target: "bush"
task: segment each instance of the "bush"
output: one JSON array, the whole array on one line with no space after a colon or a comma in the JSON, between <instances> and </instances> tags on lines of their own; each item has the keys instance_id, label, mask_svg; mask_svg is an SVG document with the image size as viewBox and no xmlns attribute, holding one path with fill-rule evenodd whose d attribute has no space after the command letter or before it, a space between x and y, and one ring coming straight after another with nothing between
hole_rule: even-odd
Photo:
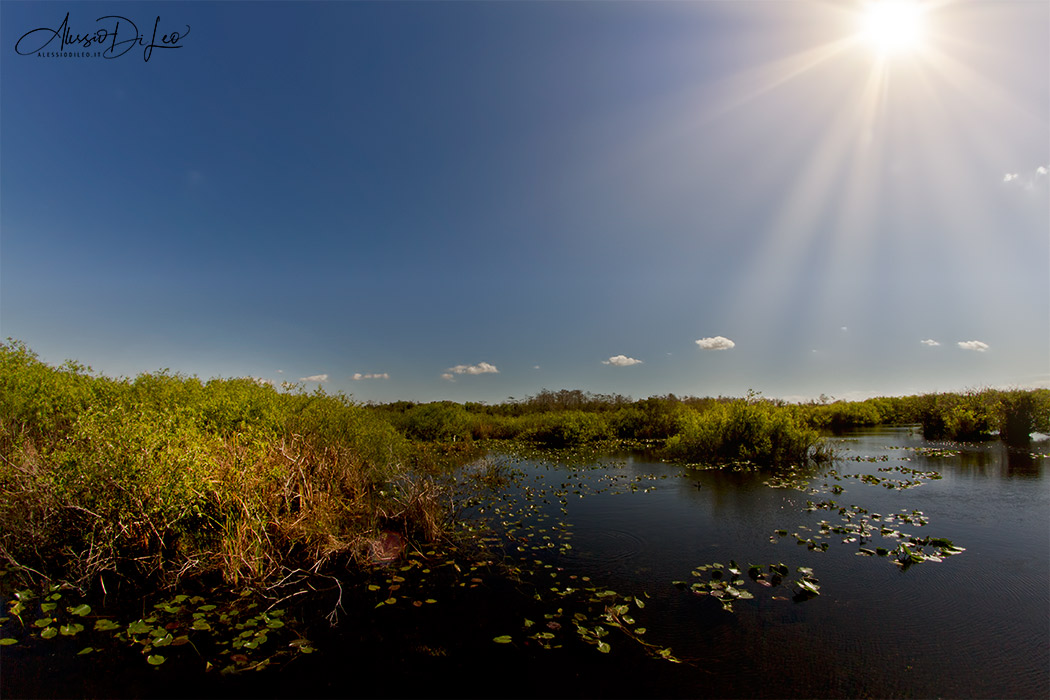
<instances>
[{"instance_id":1,"label":"bush","mask_svg":"<svg viewBox=\"0 0 1050 700\"><path fill-rule=\"evenodd\" d=\"M426 441L445 441L468 440L472 438L475 419L462 405L446 401L416 405L406 410L395 419L398 426L409 438Z\"/></svg>"},{"instance_id":2,"label":"bush","mask_svg":"<svg viewBox=\"0 0 1050 700\"><path fill-rule=\"evenodd\" d=\"M944 394L926 395L922 397L920 419L924 437L931 440L979 441L992 439L994 431L998 429L997 412L997 398L993 392L981 392L971 391L964 394Z\"/></svg>"},{"instance_id":3,"label":"bush","mask_svg":"<svg viewBox=\"0 0 1050 700\"><path fill-rule=\"evenodd\" d=\"M804 425L795 407L777 406L751 395L747 399L714 405L703 411L689 410L681 415L679 432L667 441L663 452L669 459L694 463L716 464L736 462L749 462L766 466L782 466L803 464L811 457L821 455L822 441L816 431Z\"/></svg>"},{"instance_id":4,"label":"bush","mask_svg":"<svg viewBox=\"0 0 1050 700\"><path fill-rule=\"evenodd\" d=\"M1030 391L1016 390L1001 392L999 396L999 430L1001 439L1008 444L1017 445L1024 445L1028 443L1032 432L1050 433L1050 390L1043 389Z\"/></svg>"},{"instance_id":5,"label":"bush","mask_svg":"<svg viewBox=\"0 0 1050 700\"><path fill-rule=\"evenodd\" d=\"M530 417L521 436L526 439L548 447L560 448L567 447L574 447L603 440L611 439L614 435L608 420L602 415L580 411L567 410L536 415Z\"/></svg>"},{"instance_id":6,"label":"bush","mask_svg":"<svg viewBox=\"0 0 1050 700\"><path fill-rule=\"evenodd\" d=\"M43 363L21 343L0 344L0 557L24 571L84 583L108 572L136 581L220 572L229 580L265 580L293 568L318 569L334 559L349 559L363 552L372 532L389 527L426 537L435 537L435 523L441 522L440 502L428 480L414 472L412 447L381 415L340 395L283 393L253 380L233 379L206 382L162 372L120 381L91 376L88 369L70 362L56 369Z\"/></svg>"}]
</instances>

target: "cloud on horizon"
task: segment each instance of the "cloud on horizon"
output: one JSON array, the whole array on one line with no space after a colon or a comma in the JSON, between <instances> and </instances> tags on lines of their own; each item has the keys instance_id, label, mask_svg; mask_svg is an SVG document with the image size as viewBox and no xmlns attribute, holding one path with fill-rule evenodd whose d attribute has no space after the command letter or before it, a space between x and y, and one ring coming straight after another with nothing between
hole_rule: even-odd
<instances>
[{"instance_id":1,"label":"cloud on horizon","mask_svg":"<svg viewBox=\"0 0 1050 700\"><path fill-rule=\"evenodd\" d=\"M621 354L622 355L612 356L607 360L603 360L602 364L620 367L625 367L643 363L642 361L634 358L631 358Z\"/></svg>"},{"instance_id":2,"label":"cloud on horizon","mask_svg":"<svg viewBox=\"0 0 1050 700\"><path fill-rule=\"evenodd\" d=\"M299 378L299 381L306 382L327 382L329 375L327 374L318 374Z\"/></svg>"},{"instance_id":3,"label":"cloud on horizon","mask_svg":"<svg viewBox=\"0 0 1050 700\"><path fill-rule=\"evenodd\" d=\"M989 349L989 345L981 341L975 340L968 341L960 341L956 344L963 349L978 352L984 352Z\"/></svg>"},{"instance_id":4,"label":"cloud on horizon","mask_svg":"<svg viewBox=\"0 0 1050 700\"><path fill-rule=\"evenodd\" d=\"M441 376L442 378L450 381L454 381L456 375L477 375L491 373L499 373L499 370L492 364L485 362L481 362L476 365L458 365L448 369Z\"/></svg>"},{"instance_id":5,"label":"cloud on horizon","mask_svg":"<svg viewBox=\"0 0 1050 700\"><path fill-rule=\"evenodd\" d=\"M1004 173L1002 183L1012 183L1017 186L1022 186L1026 189L1033 190L1039 179L1047 176L1048 172L1047 167L1042 165L1037 167L1032 171L1023 175L1017 172L1011 173Z\"/></svg>"},{"instance_id":6,"label":"cloud on horizon","mask_svg":"<svg viewBox=\"0 0 1050 700\"><path fill-rule=\"evenodd\" d=\"M931 339L926 339L919 341L923 344L932 347L941 345L938 341Z\"/></svg>"},{"instance_id":7,"label":"cloud on horizon","mask_svg":"<svg viewBox=\"0 0 1050 700\"><path fill-rule=\"evenodd\" d=\"M696 340L696 344L703 350L725 350L735 347L735 343L731 340L722 336L717 336L713 337L708 337Z\"/></svg>"},{"instance_id":8,"label":"cloud on horizon","mask_svg":"<svg viewBox=\"0 0 1050 700\"><path fill-rule=\"evenodd\" d=\"M372 379L389 379L389 373L356 373L351 376L352 381L356 381Z\"/></svg>"}]
</instances>

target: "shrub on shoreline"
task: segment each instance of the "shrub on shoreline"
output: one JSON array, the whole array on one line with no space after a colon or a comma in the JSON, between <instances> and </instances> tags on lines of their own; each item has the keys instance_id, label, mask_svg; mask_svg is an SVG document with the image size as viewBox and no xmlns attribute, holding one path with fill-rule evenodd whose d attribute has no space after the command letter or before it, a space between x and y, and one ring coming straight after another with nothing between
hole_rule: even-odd
<instances>
[{"instance_id":1,"label":"shrub on shoreline","mask_svg":"<svg viewBox=\"0 0 1050 700\"><path fill-rule=\"evenodd\" d=\"M691 463L720 464L736 462L749 462L764 466L786 466L804 464L811 458L823 456L822 441L818 433L804 424L796 407L780 405L752 394L746 399L716 404L703 410L690 410L680 416L680 431L666 441L664 453L668 458Z\"/></svg>"},{"instance_id":2,"label":"shrub on shoreline","mask_svg":"<svg viewBox=\"0 0 1050 700\"><path fill-rule=\"evenodd\" d=\"M55 369L43 363L21 343L0 345L0 557L39 576L88 584L102 575L138 582L170 583L180 578L219 572L227 581L266 581L295 568L319 570L338 561L367 556L369 542L386 528L426 538L439 536L434 524L444 519L426 476L414 468L414 453L408 441L375 411L357 405L341 395L285 393L250 379L202 381L161 372L123 381L93 376L88 368L70 363Z\"/></svg>"}]
</instances>

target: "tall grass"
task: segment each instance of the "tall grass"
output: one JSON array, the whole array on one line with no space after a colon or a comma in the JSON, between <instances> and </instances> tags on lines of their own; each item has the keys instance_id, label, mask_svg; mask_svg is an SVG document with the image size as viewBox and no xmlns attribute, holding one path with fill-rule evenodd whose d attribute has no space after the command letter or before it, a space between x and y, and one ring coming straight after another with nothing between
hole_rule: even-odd
<instances>
[{"instance_id":1,"label":"tall grass","mask_svg":"<svg viewBox=\"0 0 1050 700\"><path fill-rule=\"evenodd\" d=\"M385 528L428 540L440 536L444 515L431 480L416 467L410 443L382 416L339 395L280 391L250 379L200 380L162 372L142 375L133 380L105 378L74 362L51 368L20 342L0 343L0 557L39 576L88 583L103 575L133 580L170 583L182 577L219 573L228 581L268 580L295 568L318 570L368 554L370 542Z\"/></svg>"}]
</instances>

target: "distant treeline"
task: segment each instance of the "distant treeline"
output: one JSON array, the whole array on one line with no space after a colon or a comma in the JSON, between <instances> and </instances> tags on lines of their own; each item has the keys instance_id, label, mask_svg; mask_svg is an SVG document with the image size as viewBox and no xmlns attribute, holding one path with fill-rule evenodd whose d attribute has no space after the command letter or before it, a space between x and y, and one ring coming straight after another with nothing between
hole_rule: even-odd
<instances>
[{"instance_id":1,"label":"distant treeline","mask_svg":"<svg viewBox=\"0 0 1050 700\"><path fill-rule=\"evenodd\" d=\"M0 342L0 561L37 577L78 582L172 580L219 572L227 580L271 581L293 570L324 571L352 560L365 560L384 531L394 530L415 541L444 537L452 515L434 480L444 464L440 458L498 438L560 449L623 440L646 441L666 459L709 464L747 461L758 465L793 466L825 457L822 432L878 424L921 424L928 438L964 440L1001 439L1023 445L1032 431L1050 433L1050 390L982 390L962 393L789 404L752 393L742 398L651 397L643 400L566 390L496 404L439 402L363 405L343 396L291 386L280 389L253 379L199 379L163 371L118 379L103 377L73 360L53 368L19 341Z\"/></svg>"},{"instance_id":2,"label":"distant treeline","mask_svg":"<svg viewBox=\"0 0 1050 700\"><path fill-rule=\"evenodd\" d=\"M407 438L430 441L522 438L555 447L612 439L665 441L690 432L703 417L759 420L761 416L781 415L796 428L823 431L840 431L858 427L881 425L921 425L925 438L976 442L1000 438L1011 444L1026 444L1032 432L1050 433L1050 389L979 390L898 397L880 397L859 401L834 400L824 397L807 403L793 404L751 393L744 398L656 396L636 401L621 395L594 394L576 390L544 391L537 395L498 404L439 402L426 403L400 402L373 405L374 409L388 414L389 419Z\"/></svg>"}]
</instances>

